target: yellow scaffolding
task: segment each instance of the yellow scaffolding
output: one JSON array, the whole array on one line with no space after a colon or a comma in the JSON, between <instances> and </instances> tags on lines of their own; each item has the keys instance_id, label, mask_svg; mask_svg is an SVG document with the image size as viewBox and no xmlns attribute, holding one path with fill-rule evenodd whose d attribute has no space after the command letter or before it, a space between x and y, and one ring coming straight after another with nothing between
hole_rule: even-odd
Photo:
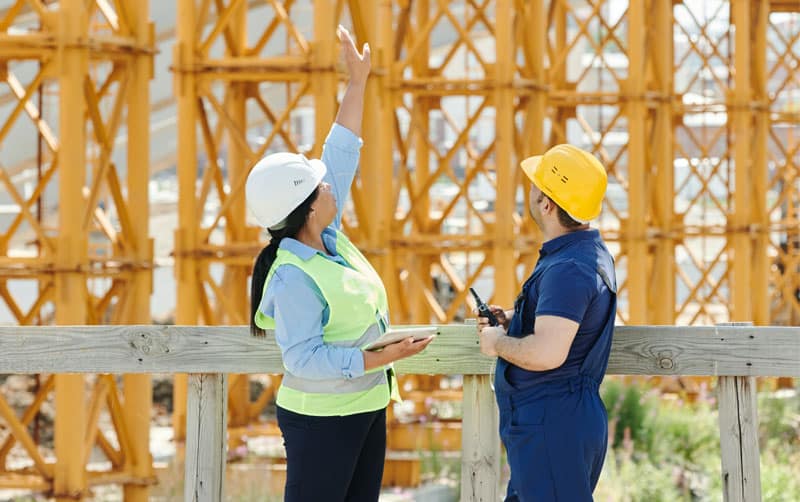
<instances>
[{"instance_id":1,"label":"yellow scaffolding","mask_svg":"<svg viewBox=\"0 0 800 502\"><path fill-rule=\"evenodd\" d=\"M149 298L151 291L152 244L148 234L149 82L152 75L153 34L146 1L126 0L111 5L104 1L63 0L56 6L19 0L4 11L0 27L0 59L13 110L3 124L0 140L8 142L19 135L27 115L46 150L41 153L37 186L26 196L5 167L0 175L6 192L20 211L2 233L1 295L20 324L149 323ZM0 449L0 478L4 487L22 487L46 491L60 501L88 497L91 485L124 483L126 500L148 500L148 485L154 481L149 445L151 386L149 375L124 376L122 393L115 379L107 375L94 378L88 395L85 377L78 375L48 376L22 418L0 397L0 412L12 431ZM53 463L26 429L54 390L56 410ZM17 279L37 279L40 292L27 312L13 300L7 281ZM127 178L123 184L117 166L112 161L117 133L123 125L128 129ZM57 124L48 123L44 101L35 99L57 85ZM58 181L57 221L50 221L42 208L54 179ZM9 467L7 457L17 442L33 462L33 468ZM102 450L112 466L104 471L87 472L90 454L95 445ZM32 237L35 252L25 258L9 254L10 249ZM116 438L108 438L98 425L103 411L110 416ZM25 82L31 65L39 66L34 76ZM93 145L94 156L87 155L87 145Z\"/></svg>"}]
</instances>

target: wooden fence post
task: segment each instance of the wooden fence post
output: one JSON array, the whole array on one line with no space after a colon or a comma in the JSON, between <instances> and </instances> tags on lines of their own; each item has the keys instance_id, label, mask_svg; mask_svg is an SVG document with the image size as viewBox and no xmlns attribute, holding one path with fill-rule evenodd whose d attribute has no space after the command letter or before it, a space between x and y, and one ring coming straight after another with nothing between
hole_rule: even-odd
<instances>
[{"instance_id":1,"label":"wooden fence post","mask_svg":"<svg viewBox=\"0 0 800 502\"><path fill-rule=\"evenodd\" d=\"M463 380L462 454L461 488L461 500L471 502L496 502L499 498L500 459L499 422L497 406L490 385L491 375L464 375Z\"/></svg>"},{"instance_id":2,"label":"wooden fence post","mask_svg":"<svg viewBox=\"0 0 800 502\"><path fill-rule=\"evenodd\" d=\"M725 502L761 502L760 467L760 452L758 438L757 398L755 377L741 376L724 376L718 378L719 410L719 418L721 449L723 498ZM726 323L719 326L752 326L752 323Z\"/></svg>"},{"instance_id":3,"label":"wooden fence post","mask_svg":"<svg viewBox=\"0 0 800 502\"><path fill-rule=\"evenodd\" d=\"M227 393L227 376L223 374L190 374L188 385L184 498L185 502L219 502L223 501L226 459Z\"/></svg>"}]
</instances>

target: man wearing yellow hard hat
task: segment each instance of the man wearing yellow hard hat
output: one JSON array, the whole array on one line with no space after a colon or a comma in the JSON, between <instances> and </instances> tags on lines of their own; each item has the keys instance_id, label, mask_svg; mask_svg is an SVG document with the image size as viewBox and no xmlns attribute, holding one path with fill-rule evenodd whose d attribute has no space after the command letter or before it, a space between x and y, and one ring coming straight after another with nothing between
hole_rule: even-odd
<instances>
[{"instance_id":1,"label":"man wearing yellow hard hat","mask_svg":"<svg viewBox=\"0 0 800 502\"><path fill-rule=\"evenodd\" d=\"M495 390L500 412L500 434L506 449L511 472L506 501L590 501L604 461L607 445L607 416L598 389L607 367L616 313L616 281L613 259L596 229L589 228L589 222L600 214L607 184L606 170L594 156L574 146L564 144L553 147L542 155L525 159L520 166L532 182L529 211L544 235L539 260L516 300L513 310L490 307L501 326L491 327L485 317L480 317L479 328L482 353L498 358L495 377Z\"/></svg>"}]
</instances>

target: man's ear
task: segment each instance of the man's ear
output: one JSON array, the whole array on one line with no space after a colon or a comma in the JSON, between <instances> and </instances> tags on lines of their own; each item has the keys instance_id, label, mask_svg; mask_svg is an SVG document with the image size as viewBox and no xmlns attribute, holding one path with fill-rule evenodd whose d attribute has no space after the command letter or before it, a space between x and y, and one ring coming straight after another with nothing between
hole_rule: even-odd
<instances>
[{"instance_id":1,"label":"man's ear","mask_svg":"<svg viewBox=\"0 0 800 502\"><path fill-rule=\"evenodd\" d=\"M543 212L549 214L554 210L555 210L555 204L551 198L546 196L544 197L545 207Z\"/></svg>"}]
</instances>

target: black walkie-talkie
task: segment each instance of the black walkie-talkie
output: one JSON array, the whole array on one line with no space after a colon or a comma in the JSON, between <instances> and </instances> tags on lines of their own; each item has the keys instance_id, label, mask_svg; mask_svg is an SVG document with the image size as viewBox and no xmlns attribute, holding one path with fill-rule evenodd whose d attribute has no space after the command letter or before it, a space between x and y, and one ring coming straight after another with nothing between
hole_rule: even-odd
<instances>
[{"instance_id":1,"label":"black walkie-talkie","mask_svg":"<svg viewBox=\"0 0 800 502\"><path fill-rule=\"evenodd\" d=\"M487 304L483 302L473 288L469 288L475 300L480 316L487 318L490 326L498 326L499 322Z\"/></svg>"}]
</instances>

